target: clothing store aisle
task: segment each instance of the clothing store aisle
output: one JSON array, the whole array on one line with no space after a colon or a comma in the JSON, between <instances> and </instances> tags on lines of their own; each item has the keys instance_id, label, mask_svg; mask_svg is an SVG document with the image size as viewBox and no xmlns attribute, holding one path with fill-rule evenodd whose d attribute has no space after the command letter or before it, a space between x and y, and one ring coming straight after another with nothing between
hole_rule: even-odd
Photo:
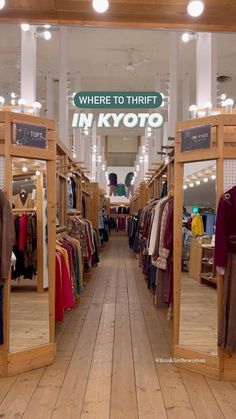
<instances>
[{"instance_id":1,"label":"clothing store aisle","mask_svg":"<svg viewBox=\"0 0 236 419\"><path fill-rule=\"evenodd\" d=\"M133 252L129 250L126 236L113 234L105 249L103 259L99 267L93 270L93 276L82 296L78 308L68 313L65 322L58 329L58 350L55 363L49 367L36 370L14 377L0 380L0 417L10 418L45 419L49 418L60 419L190 419L196 418L203 419L233 419L236 415L236 383L218 382L193 373L182 371L173 365L156 363L154 358L170 356L171 324L166 319L166 312L153 307L152 300Z\"/></svg>"}]
</instances>

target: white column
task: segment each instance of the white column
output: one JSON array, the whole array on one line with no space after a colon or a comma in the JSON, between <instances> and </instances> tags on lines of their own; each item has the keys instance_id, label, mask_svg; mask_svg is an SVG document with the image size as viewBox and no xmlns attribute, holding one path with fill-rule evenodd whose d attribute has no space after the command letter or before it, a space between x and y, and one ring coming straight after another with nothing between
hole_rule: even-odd
<instances>
[{"instance_id":1,"label":"white column","mask_svg":"<svg viewBox=\"0 0 236 419\"><path fill-rule=\"evenodd\" d=\"M92 129L92 156L91 173L92 181L96 181L96 177L97 153L97 140L96 125L96 121L94 121Z\"/></svg>"},{"instance_id":2,"label":"white column","mask_svg":"<svg viewBox=\"0 0 236 419\"><path fill-rule=\"evenodd\" d=\"M153 157L152 162L154 163L158 162L158 151L161 151L162 139L162 129L160 128L158 129L156 129L154 133L154 140ZM155 91L161 93L161 79L160 74L156 74L155 79ZM159 112L160 112L160 108L156 111Z\"/></svg>"},{"instance_id":3,"label":"white column","mask_svg":"<svg viewBox=\"0 0 236 419\"><path fill-rule=\"evenodd\" d=\"M30 30L26 32L21 30L21 98L25 100L28 106L32 106L36 100L36 30L35 26L30 26Z\"/></svg>"},{"instance_id":4,"label":"white column","mask_svg":"<svg viewBox=\"0 0 236 419\"><path fill-rule=\"evenodd\" d=\"M203 108L206 102L211 102L214 108L216 106L217 86L217 66L216 43L216 35L209 33L197 33L197 54L196 85L196 103L199 108Z\"/></svg>"},{"instance_id":5,"label":"white column","mask_svg":"<svg viewBox=\"0 0 236 419\"><path fill-rule=\"evenodd\" d=\"M189 115L190 99L190 88L189 75L187 72L184 76L182 90L183 97L182 100L183 109L182 110L182 119L185 120L189 119Z\"/></svg>"},{"instance_id":6,"label":"white column","mask_svg":"<svg viewBox=\"0 0 236 419\"><path fill-rule=\"evenodd\" d=\"M175 137L175 126L177 119L177 99L178 79L178 75L177 71L178 65L178 32L170 32L169 39L169 70L170 86L168 112L168 136Z\"/></svg>"},{"instance_id":7,"label":"white column","mask_svg":"<svg viewBox=\"0 0 236 419\"><path fill-rule=\"evenodd\" d=\"M66 27L60 27L60 46L59 69L59 138L65 146L69 149L69 136L68 115L67 91L67 84L68 62L68 33Z\"/></svg>"},{"instance_id":8,"label":"white column","mask_svg":"<svg viewBox=\"0 0 236 419\"><path fill-rule=\"evenodd\" d=\"M97 156L99 156L101 157L101 161L99 161L97 162L96 171L96 180L100 185L101 178L101 174L102 168L101 170L102 163L102 153L101 140L101 136L97 136Z\"/></svg>"},{"instance_id":9,"label":"white column","mask_svg":"<svg viewBox=\"0 0 236 419\"><path fill-rule=\"evenodd\" d=\"M46 94L47 112L47 118L52 119L54 119L54 106L53 87L53 79L51 73L48 73L46 79Z\"/></svg>"},{"instance_id":10,"label":"white column","mask_svg":"<svg viewBox=\"0 0 236 419\"><path fill-rule=\"evenodd\" d=\"M75 150L78 162L79 161L85 162L83 161L85 161L83 141L83 137L81 133L79 128L76 128L75 131ZM74 93L76 93L80 91L81 89L81 77L80 72L76 72L75 76L74 85ZM75 108L76 110L76 112L80 113L80 109L79 108Z\"/></svg>"}]
</instances>

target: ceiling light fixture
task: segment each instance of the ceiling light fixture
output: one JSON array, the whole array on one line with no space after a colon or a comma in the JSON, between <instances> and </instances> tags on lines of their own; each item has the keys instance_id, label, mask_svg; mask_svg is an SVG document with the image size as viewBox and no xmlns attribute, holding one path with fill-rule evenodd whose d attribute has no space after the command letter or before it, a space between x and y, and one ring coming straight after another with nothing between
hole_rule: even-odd
<instances>
[{"instance_id":1,"label":"ceiling light fixture","mask_svg":"<svg viewBox=\"0 0 236 419\"><path fill-rule=\"evenodd\" d=\"M212 175L211 178L212 180L216 180L216 175Z\"/></svg>"},{"instance_id":2,"label":"ceiling light fixture","mask_svg":"<svg viewBox=\"0 0 236 419\"><path fill-rule=\"evenodd\" d=\"M10 95L12 99L15 99L16 97L16 93L15 92L11 92L11 95Z\"/></svg>"},{"instance_id":3,"label":"ceiling light fixture","mask_svg":"<svg viewBox=\"0 0 236 419\"><path fill-rule=\"evenodd\" d=\"M92 4L94 9L97 13L104 13L108 10L109 6L109 1L107 0L93 0Z\"/></svg>"},{"instance_id":4,"label":"ceiling light fixture","mask_svg":"<svg viewBox=\"0 0 236 419\"><path fill-rule=\"evenodd\" d=\"M199 0L191 0L188 5L187 10L189 15L193 17L198 17L203 13L204 9L204 5L203 1Z\"/></svg>"},{"instance_id":5,"label":"ceiling light fixture","mask_svg":"<svg viewBox=\"0 0 236 419\"><path fill-rule=\"evenodd\" d=\"M5 6L5 0L0 0L0 9L3 9Z\"/></svg>"},{"instance_id":6,"label":"ceiling light fixture","mask_svg":"<svg viewBox=\"0 0 236 419\"><path fill-rule=\"evenodd\" d=\"M39 170L38 170L35 172L36 176L40 176L40 174L41 174Z\"/></svg>"},{"instance_id":7,"label":"ceiling light fixture","mask_svg":"<svg viewBox=\"0 0 236 419\"><path fill-rule=\"evenodd\" d=\"M15 106L16 104L16 100L15 99L11 99L11 102L10 102L12 106Z\"/></svg>"},{"instance_id":8,"label":"ceiling light fixture","mask_svg":"<svg viewBox=\"0 0 236 419\"><path fill-rule=\"evenodd\" d=\"M40 112L40 110L42 107L41 103L39 102L35 102L33 106L33 112L35 116L39 116Z\"/></svg>"},{"instance_id":9,"label":"ceiling light fixture","mask_svg":"<svg viewBox=\"0 0 236 419\"><path fill-rule=\"evenodd\" d=\"M197 116L198 111L198 107L195 105L191 105L189 108L190 115L191 119L195 119Z\"/></svg>"},{"instance_id":10,"label":"ceiling light fixture","mask_svg":"<svg viewBox=\"0 0 236 419\"><path fill-rule=\"evenodd\" d=\"M43 38L47 41L49 41L52 37L52 35L50 31L44 31L43 34Z\"/></svg>"},{"instance_id":11,"label":"ceiling light fixture","mask_svg":"<svg viewBox=\"0 0 236 419\"><path fill-rule=\"evenodd\" d=\"M181 38L184 43L188 43L190 40L190 34L188 33L183 33L181 37Z\"/></svg>"},{"instance_id":12,"label":"ceiling light fixture","mask_svg":"<svg viewBox=\"0 0 236 419\"><path fill-rule=\"evenodd\" d=\"M230 98L228 98L227 100L226 98L225 104L227 113L232 113L233 106L234 104L234 100Z\"/></svg>"},{"instance_id":13,"label":"ceiling light fixture","mask_svg":"<svg viewBox=\"0 0 236 419\"><path fill-rule=\"evenodd\" d=\"M208 178L206 177L203 179L204 183L207 183L208 182Z\"/></svg>"},{"instance_id":14,"label":"ceiling light fixture","mask_svg":"<svg viewBox=\"0 0 236 419\"><path fill-rule=\"evenodd\" d=\"M187 190L188 186L187 188L187 185L184 185L183 188L185 190Z\"/></svg>"},{"instance_id":15,"label":"ceiling light fixture","mask_svg":"<svg viewBox=\"0 0 236 419\"><path fill-rule=\"evenodd\" d=\"M27 172L28 170L26 166L24 164L22 167L22 172Z\"/></svg>"},{"instance_id":16,"label":"ceiling light fixture","mask_svg":"<svg viewBox=\"0 0 236 419\"><path fill-rule=\"evenodd\" d=\"M3 109L3 106L5 102L5 98L1 96L0 97L0 111L4 110Z\"/></svg>"},{"instance_id":17,"label":"ceiling light fixture","mask_svg":"<svg viewBox=\"0 0 236 419\"><path fill-rule=\"evenodd\" d=\"M45 29L50 29L51 27L51 25L47 24L45 25L44 26Z\"/></svg>"},{"instance_id":18,"label":"ceiling light fixture","mask_svg":"<svg viewBox=\"0 0 236 419\"><path fill-rule=\"evenodd\" d=\"M220 99L223 101L225 101L227 97L226 94L222 93L224 94L221 94Z\"/></svg>"},{"instance_id":19,"label":"ceiling light fixture","mask_svg":"<svg viewBox=\"0 0 236 419\"><path fill-rule=\"evenodd\" d=\"M189 185L190 188L193 188L194 187L194 183L191 182Z\"/></svg>"},{"instance_id":20,"label":"ceiling light fixture","mask_svg":"<svg viewBox=\"0 0 236 419\"><path fill-rule=\"evenodd\" d=\"M201 182L199 180L195 182L197 186L200 185Z\"/></svg>"},{"instance_id":21,"label":"ceiling light fixture","mask_svg":"<svg viewBox=\"0 0 236 419\"><path fill-rule=\"evenodd\" d=\"M26 32L29 31L30 27L31 26L27 23L22 23L21 26L22 31Z\"/></svg>"}]
</instances>

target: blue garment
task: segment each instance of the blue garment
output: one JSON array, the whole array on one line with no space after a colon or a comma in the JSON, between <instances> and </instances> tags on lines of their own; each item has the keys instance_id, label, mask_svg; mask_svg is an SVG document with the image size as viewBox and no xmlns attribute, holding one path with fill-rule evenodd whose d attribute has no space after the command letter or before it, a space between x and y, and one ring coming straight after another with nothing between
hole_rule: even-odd
<instances>
[{"instance_id":1,"label":"blue garment","mask_svg":"<svg viewBox=\"0 0 236 419\"><path fill-rule=\"evenodd\" d=\"M206 224L205 231L207 235L212 236L214 232L215 220L215 215L213 214L204 214L206 217Z\"/></svg>"}]
</instances>

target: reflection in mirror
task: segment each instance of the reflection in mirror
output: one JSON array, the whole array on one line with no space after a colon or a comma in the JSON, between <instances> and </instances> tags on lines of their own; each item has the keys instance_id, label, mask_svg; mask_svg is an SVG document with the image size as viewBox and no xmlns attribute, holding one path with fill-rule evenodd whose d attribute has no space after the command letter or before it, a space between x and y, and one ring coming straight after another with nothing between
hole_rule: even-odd
<instances>
[{"instance_id":1,"label":"reflection in mirror","mask_svg":"<svg viewBox=\"0 0 236 419\"><path fill-rule=\"evenodd\" d=\"M216 161L203 161L205 162L190 163L184 164L184 203L182 225L182 266L180 308L180 332L179 341L180 345L211 355L217 355L217 307L216 274L214 264L214 235L216 207Z\"/></svg>"},{"instance_id":2,"label":"reflection in mirror","mask_svg":"<svg viewBox=\"0 0 236 419\"><path fill-rule=\"evenodd\" d=\"M49 343L49 312L47 242L47 187L46 162L37 160L17 158L13 158L12 163L13 178L12 203L16 235L16 242L13 250L14 256L12 271L10 303L10 352L14 352Z\"/></svg>"}]
</instances>

